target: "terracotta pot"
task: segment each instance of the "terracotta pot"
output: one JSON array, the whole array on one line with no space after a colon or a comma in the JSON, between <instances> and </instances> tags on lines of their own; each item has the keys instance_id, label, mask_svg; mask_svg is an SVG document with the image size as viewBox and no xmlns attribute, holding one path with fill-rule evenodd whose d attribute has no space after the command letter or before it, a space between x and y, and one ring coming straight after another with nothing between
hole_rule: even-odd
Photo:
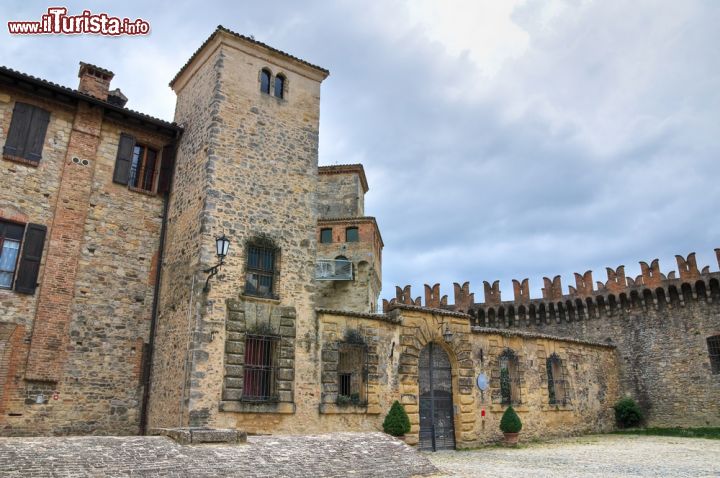
<instances>
[{"instance_id":1,"label":"terracotta pot","mask_svg":"<svg viewBox=\"0 0 720 478\"><path fill-rule=\"evenodd\" d=\"M519 433L510 433L504 432L504 437L503 444L508 447L513 446L511 447L517 446L519 438Z\"/></svg>"}]
</instances>

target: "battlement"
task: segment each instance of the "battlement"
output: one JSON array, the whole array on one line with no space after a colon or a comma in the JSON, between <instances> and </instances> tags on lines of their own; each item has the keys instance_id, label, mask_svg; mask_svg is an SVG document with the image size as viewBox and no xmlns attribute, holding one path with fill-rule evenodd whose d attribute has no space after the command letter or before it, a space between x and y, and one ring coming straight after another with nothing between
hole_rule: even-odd
<instances>
[{"instance_id":1,"label":"battlement","mask_svg":"<svg viewBox=\"0 0 720 478\"><path fill-rule=\"evenodd\" d=\"M569 286L567 294L563 293L561 276L543 278L542 298L530 298L529 279L513 280L514 300L502 301L499 281L490 282L484 281L484 302L476 303L468 281L461 285L454 283L454 304L447 304L447 295L441 296L439 283L433 286L425 285L425 304L419 296L413 300L411 286L396 287L396 297L390 301L383 299L383 310L387 312L399 304L445 309L469 314L476 325L510 326L521 320L537 322L571 320L623 313L638 307L647 310L650 306L656 310L665 308L682 307L692 300L703 300L709 303L720 302L720 272L711 272L709 266L698 268L695 252L686 256L676 255L678 272L661 273L658 258L649 263L640 261L641 274L634 278L626 276L624 264L614 268L606 268L607 280L593 283L593 272L589 270L582 274L575 272L575 286ZM715 248L715 253L720 269L720 248Z\"/></svg>"}]
</instances>

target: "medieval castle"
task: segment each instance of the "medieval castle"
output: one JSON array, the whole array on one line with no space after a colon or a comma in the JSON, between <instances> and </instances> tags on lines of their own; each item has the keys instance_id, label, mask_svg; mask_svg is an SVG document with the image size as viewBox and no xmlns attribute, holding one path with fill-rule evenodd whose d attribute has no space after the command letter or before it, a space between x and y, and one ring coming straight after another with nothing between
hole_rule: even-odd
<instances>
[{"instance_id":1,"label":"medieval castle","mask_svg":"<svg viewBox=\"0 0 720 478\"><path fill-rule=\"evenodd\" d=\"M425 287L425 303L406 286L376 314L381 287L383 242L377 222L363 210L368 184L362 165L318 166L320 86L329 71L219 26L169 83L177 96L175 122L169 123L126 108L127 97L111 87L112 71L81 62L77 91L0 66L0 179L0 435L90 434L139 434L162 428L192 427L231 428L260 433L377 430L394 399L403 402L413 425L407 441L426 449L465 447L497 440L500 414L512 403L523 418L525 434L535 437L613 430L613 403L626 394L640 401L651 425L720 426L720 273L698 268L694 255L678 258L678 273L663 274L657 262L641 263L642 275L631 280L620 266L594 288L592 273L576 274L576 285L564 295L559 278L545 280L542 299L530 299L528 281L514 281L514 301L502 301L498 283L485 283L485 301L477 304L468 284L456 284L454 305L441 295L439 285Z\"/></svg>"}]
</instances>

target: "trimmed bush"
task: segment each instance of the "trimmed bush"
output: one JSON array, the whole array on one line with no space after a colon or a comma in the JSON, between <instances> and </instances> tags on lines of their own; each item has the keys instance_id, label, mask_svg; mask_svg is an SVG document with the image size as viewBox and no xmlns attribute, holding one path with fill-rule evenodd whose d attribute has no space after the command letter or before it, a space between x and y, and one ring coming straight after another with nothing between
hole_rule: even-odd
<instances>
[{"instance_id":1,"label":"trimmed bush","mask_svg":"<svg viewBox=\"0 0 720 478\"><path fill-rule=\"evenodd\" d=\"M643 415L641 410L637 403L631 398L627 397L620 400L614 405L615 414L617 425L621 428L630 428L639 426L643 420Z\"/></svg>"},{"instance_id":2,"label":"trimmed bush","mask_svg":"<svg viewBox=\"0 0 720 478\"><path fill-rule=\"evenodd\" d=\"M522 428L522 423L519 417L511 405L505 411L501 419L500 426L501 431L508 433L519 433Z\"/></svg>"},{"instance_id":3,"label":"trimmed bush","mask_svg":"<svg viewBox=\"0 0 720 478\"><path fill-rule=\"evenodd\" d=\"M392 405L383 423L383 430L387 433L393 436L401 436L409 432L411 428L409 418L402 404L396 400Z\"/></svg>"}]
</instances>

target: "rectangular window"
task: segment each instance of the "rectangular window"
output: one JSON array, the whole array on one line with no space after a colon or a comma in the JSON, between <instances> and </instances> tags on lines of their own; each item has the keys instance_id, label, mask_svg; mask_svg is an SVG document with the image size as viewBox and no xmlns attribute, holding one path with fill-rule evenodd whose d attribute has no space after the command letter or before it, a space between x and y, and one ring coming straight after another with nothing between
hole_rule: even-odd
<instances>
[{"instance_id":1,"label":"rectangular window","mask_svg":"<svg viewBox=\"0 0 720 478\"><path fill-rule=\"evenodd\" d=\"M18 261L19 253L24 231L24 226L18 225L10 222L0 221L0 288L12 288L13 280Z\"/></svg>"},{"instance_id":2,"label":"rectangular window","mask_svg":"<svg viewBox=\"0 0 720 478\"><path fill-rule=\"evenodd\" d=\"M322 230L321 228L320 241L322 243L332 243L332 229L330 228L323 228Z\"/></svg>"},{"instance_id":3,"label":"rectangular window","mask_svg":"<svg viewBox=\"0 0 720 478\"><path fill-rule=\"evenodd\" d=\"M257 245L250 245L248 248L248 257L245 293L263 297L273 297L274 289L275 259L275 250L271 248Z\"/></svg>"},{"instance_id":4,"label":"rectangular window","mask_svg":"<svg viewBox=\"0 0 720 478\"><path fill-rule=\"evenodd\" d=\"M359 242L359 232L357 227L348 227L346 230L346 242Z\"/></svg>"},{"instance_id":5,"label":"rectangular window","mask_svg":"<svg viewBox=\"0 0 720 478\"><path fill-rule=\"evenodd\" d=\"M245 355L243 377L243 400L252 401L267 401L275 399L276 353L279 337L275 336L247 334L245 344Z\"/></svg>"},{"instance_id":6,"label":"rectangular window","mask_svg":"<svg viewBox=\"0 0 720 478\"><path fill-rule=\"evenodd\" d=\"M365 346L361 344L349 343L340 343L338 350L338 395L344 398L345 402L357 405L365 404L367 400L366 393L366 379L365 375L367 355Z\"/></svg>"},{"instance_id":7,"label":"rectangular window","mask_svg":"<svg viewBox=\"0 0 720 478\"><path fill-rule=\"evenodd\" d=\"M562 361L557 355L553 354L546 362L546 370L548 383L549 403L552 404L560 404L564 405L568 403L567 390L566 383L562 366Z\"/></svg>"},{"instance_id":8,"label":"rectangular window","mask_svg":"<svg viewBox=\"0 0 720 478\"><path fill-rule=\"evenodd\" d=\"M152 192L154 188L157 158L157 151L142 145L134 145L132 160L130 166L129 178L128 182L129 186L139 189Z\"/></svg>"},{"instance_id":9,"label":"rectangular window","mask_svg":"<svg viewBox=\"0 0 720 478\"><path fill-rule=\"evenodd\" d=\"M711 370L712 374L720 374L720 335L715 335L717 336L707 337L707 344L708 350L711 366Z\"/></svg>"},{"instance_id":10,"label":"rectangular window","mask_svg":"<svg viewBox=\"0 0 720 478\"><path fill-rule=\"evenodd\" d=\"M50 117L50 112L35 106L23 103L16 102L14 108L11 123L7 133L6 142L3 149L3 155L15 158L21 158L35 163L39 162L42 156L42 152Z\"/></svg>"},{"instance_id":11,"label":"rectangular window","mask_svg":"<svg viewBox=\"0 0 720 478\"><path fill-rule=\"evenodd\" d=\"M500 382L501 404L520 404L520 389L519 362L517 357L511 352L505 352L500 358Z\"/></svg>"}]
</instances>

